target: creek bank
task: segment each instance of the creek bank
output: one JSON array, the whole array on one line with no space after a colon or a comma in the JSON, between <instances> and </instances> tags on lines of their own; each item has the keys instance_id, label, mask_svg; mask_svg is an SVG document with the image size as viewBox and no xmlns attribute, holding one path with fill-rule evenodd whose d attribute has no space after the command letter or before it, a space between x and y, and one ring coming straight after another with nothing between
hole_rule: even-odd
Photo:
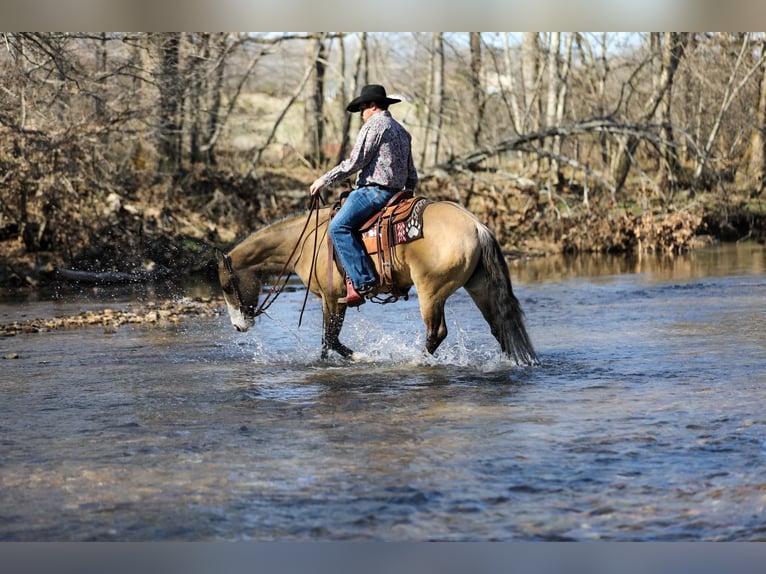
<instances>
[{"instance_id":1,"label":"creek bank","mask_svg":"<svg viewBox=\"0 0 766 574\"><path fill-rule=\"evenodd\" d=\"M59 213L56 218L50 218L36 241L29 241L29 230L0 235L0 291L33 290L58 284L76 285L165 281L197 276L215 282L214 248L226 249L266 222L307 209L309 185L313 172L267 173L252 181L208 169L188 174L170 191L156 184L120 195L112 191L85 221L84 212L78 213L79 229L55 229L54 221L75 221L75 214ZM676 197L674 205L645 201L642 205L617 203L592 191L588 202L578 190L562 189L550 196L533 187L510 187L506 178L460 174L424 177L417 192L429 198L455 201L469 208L494 231L508 258L538 257L551 254L614 253L680 253L718 241L736 241L748 238L763 243L766 239L766 209L743 197L731 195L723 205L711 197ZM334 189L327 199L331 202L343 189ZM61 204L60 211L76 210L77 206Z\"/></svg>"}]
</instances>

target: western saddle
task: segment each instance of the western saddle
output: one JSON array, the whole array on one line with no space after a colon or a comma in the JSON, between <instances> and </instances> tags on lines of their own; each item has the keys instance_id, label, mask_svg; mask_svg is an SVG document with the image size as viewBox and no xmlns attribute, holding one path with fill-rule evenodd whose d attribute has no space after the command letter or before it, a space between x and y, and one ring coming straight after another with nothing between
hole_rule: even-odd
<instances>
[{"instance_id":1,"label":"western saddle","mask_svg":"<svg viewBox=\"0 0 766 574\"><path fill-rule=\"evenodd\" d=\"M377 265L379 272L379 292L388 295L384 297L377 296L374 300L379 303L395 302L400 298L407 300L409 288L403 289L396 284L393 277L393 262L396 245L414 240L422 237L422 212L430 201L422 197L415 197L411 191L400 191L393 196L383 209L368 219L358 230L366 251L370 257L377 257ZM345 274L342 265L334 251L332 241L328 240L330 262L334 261L340 273ZM349 193L344 193L335 204L332 212L334 216ZM328 286L332 284L332 270L335 265L329 264L328 269Z\"/></svg>"}]
</instances>

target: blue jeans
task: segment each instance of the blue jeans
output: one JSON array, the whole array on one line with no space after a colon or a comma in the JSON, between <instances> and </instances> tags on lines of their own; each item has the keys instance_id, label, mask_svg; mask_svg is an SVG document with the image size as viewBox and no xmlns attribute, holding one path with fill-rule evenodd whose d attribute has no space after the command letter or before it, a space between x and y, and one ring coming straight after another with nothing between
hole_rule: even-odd
<instances>
[{"instance_id":1,"label":"blue jeans","mask_svg":"<svg viewBox=\"0 0 766 574\"><path fill-rule=\"evenodd\" d=\"M373 265L365 250L358 233L359 227L367 220L386 205L395 192L382 189L376 186L356 188L349 195L338 212L331 221L329 231L335 249L345 270L357 290L377 283L377 279Z\"/></svg>"}]
</instances>

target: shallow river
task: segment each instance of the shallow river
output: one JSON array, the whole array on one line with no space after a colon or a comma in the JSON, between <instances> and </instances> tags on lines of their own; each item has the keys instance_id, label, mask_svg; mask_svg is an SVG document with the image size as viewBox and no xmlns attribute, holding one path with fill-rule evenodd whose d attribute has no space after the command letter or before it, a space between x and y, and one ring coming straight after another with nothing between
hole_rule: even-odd
<instances>
[{"instance_id":1,"label":"shallow river","mask_svg":"<svg viewBox=\"0 0 766 574\"><path fill-rule=\"evenodd\" d=\"M424 334L415 299L386 306L370 305L349 312L343 340L362 355L353 363L319 360L321 311L310 301L301 329L296 328L304 291L285 292L249 334L236 333L224 315L165 327L125 326L110 334L97 327L0 338L0 358L0 374L0 540L64 541L79 540L766 540L766 251L760 245L715 247L672 259L590 259L513 262L512 274L542 366L522 369L504 359L470 298L462 290L447 304L449 335L435 357L423 355ZM128 295L91 294L52 300L0 301L0 323L119 305Z\"/></svg>"}]
</instances>

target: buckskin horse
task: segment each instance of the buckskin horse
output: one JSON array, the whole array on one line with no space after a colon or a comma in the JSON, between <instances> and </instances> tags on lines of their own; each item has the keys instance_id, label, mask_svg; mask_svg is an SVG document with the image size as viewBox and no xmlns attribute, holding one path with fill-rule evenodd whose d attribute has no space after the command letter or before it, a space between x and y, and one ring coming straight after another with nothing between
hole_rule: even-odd
<instances>
[{"instance_id":1,"label":"buckskin horse","mask_svg":"<svg viewBox=\"0 0 766 574\"><path fill-rule=\"evenodd\" d=\"M448 201L428 202L422 213L422 238L397 245L392 249L391 276L399 291L405 293L414 285L417 294L421 316L426 328L426 350L433 355L448 334L445 320L445 301L460 288L465 288L487 322L503 353L520 365L536 365L538 360L525 327L521 306L513 292L509 272L499 244L490 229L459 204ZM263 282L272 274L296 273L311 293L321 298L323 313L322 357L326 358L330 350L349 358L354 352L339 340L347 307L338 301L346 292L343 275L328 256L328 228L332 207L315 209L312 225L307 225L313 214L292 216L263 227L236 245L228 254L218 253L218 275L232 324L241 333L254 326L255 317L264 311L264 301L258 306ZM379 275L381 271L378 261L373 257Z\"/></svg>"}]
</instances>

